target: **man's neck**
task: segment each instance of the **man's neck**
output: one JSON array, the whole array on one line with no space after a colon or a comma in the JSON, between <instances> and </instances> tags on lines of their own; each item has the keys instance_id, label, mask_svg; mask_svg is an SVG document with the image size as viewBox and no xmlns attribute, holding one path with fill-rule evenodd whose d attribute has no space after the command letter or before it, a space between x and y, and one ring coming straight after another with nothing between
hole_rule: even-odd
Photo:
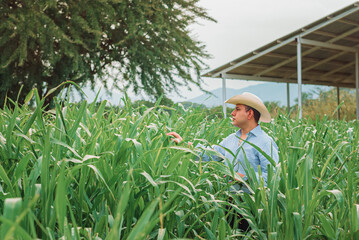
<instances>
[{"instance_id":1,"label":"man's neck","mask_svg":"<svg viewBox=\"0 0 359 240\"><path fill-rule=\"evenodd\" d=\"M241 128L241 131L242 135L246 135L252 130L258 126L258 123L249 123L248 126L245 126Z\"/></svg>"}]
</instances>

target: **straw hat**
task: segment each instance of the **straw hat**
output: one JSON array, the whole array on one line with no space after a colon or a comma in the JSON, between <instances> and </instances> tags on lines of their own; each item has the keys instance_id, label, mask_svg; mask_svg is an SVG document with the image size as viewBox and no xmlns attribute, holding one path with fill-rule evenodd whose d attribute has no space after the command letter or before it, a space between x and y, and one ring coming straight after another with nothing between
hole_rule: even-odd
<instances>
[{"instance_id":1,"label":"straw hat","mask_svg":"<svg viewBox=\"0 0 359 240\"><path fill-rule=\"evenodd\" d=\"M271 117L269 112L264 104L260 98L253 94L248 92L244 92L243 94L240 94L232 97L226 101L224 102L226 103L235 104L233 105L240 104L241 104L249 106L257 110L260 114L260 118L259 120L263 122L269 122L271 121Z\"/></svg>"}]
</instances>

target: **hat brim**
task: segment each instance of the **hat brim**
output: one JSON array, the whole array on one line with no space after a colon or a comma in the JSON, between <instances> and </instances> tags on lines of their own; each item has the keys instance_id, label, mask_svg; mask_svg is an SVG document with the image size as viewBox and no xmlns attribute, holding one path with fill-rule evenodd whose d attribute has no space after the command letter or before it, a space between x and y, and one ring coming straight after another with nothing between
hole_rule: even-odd
<instances>
[{"instance_id":1,"label":"hat brim","mask_svg":"<svg viewBox=\"0 0 359 240\"><path fill-rule=\"evenodd\" d=\"M262 101L260 101L254 94L253 96L245 94L241 94L232 97L226 101L224 102L226 103L235 104L233 105L241 104L249 106L257 110L260 114L260 119L258 119L262 122L271 122L271 117L269 112L265 106Z\"/></svg>"}]
</instances>

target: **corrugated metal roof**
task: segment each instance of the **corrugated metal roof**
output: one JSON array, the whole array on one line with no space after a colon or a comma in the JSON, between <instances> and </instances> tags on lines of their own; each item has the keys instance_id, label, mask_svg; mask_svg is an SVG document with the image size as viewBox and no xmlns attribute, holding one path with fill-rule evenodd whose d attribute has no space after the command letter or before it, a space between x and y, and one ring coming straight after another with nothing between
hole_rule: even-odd
<instances>
[{"instance_id":1,"label":"corrugated metal roof","mask_svg":"<svg viewBox=\"0 0 359 240\"><path fill-rule=\"evenodd\" d=\"M225 74L227 78L249 80L253 80L297 83L297 40L300 36L302 42L301 46L302 64L302 80L303 84L313 84L355 88L355 54L359 49L359 1L308 25L232 61L210 71L203 75L205 77L221 77L221 74Z\"/></svg>"}]
</instances>

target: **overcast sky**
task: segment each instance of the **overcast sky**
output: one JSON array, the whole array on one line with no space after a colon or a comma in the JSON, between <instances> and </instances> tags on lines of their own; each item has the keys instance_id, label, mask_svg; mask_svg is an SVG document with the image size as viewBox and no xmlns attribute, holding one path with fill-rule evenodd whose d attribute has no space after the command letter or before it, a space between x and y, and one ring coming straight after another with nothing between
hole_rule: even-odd
<instances>
[{"instance_id":1,"label":"overcast sky","mask_svg":"<svg viewBox=\"0 0 359 240\"><path fill-rule=\"evenodd\" d=\"M205 61L209 67L204 73L211 69L214 69L269 43L328 15L352 4L356 2L352 0L200 0L199 5L205 8L210 16L218 21L215 22L199 20L199 24L191 26L192 34L195 38L206 45L206 50L213 58L207 59ZM197 87L191 86L193 91L188 91L187 88L179 89L182 94L182 97L174 93L169 93L166 95L176 102L181 101L185 101L203 94ZM237 89L261 83L257 81L231 80L227 80L227 87ZM205 84L203 88L209 91L219 88L222 84L222 79L204 78ZM103 97L116 104L124 94L117 90L112 90L112 97ZM132 92L128 92L130 98L134 100L148 97L141 95L137 96ZM90 102L96 97L95 93L87 97ZM97 84L96 91L101 88L101 84ZM106 92L102 89L100 97Z\"/></svg>"},{"instance_id":2,"label":"overcast sky","mask_svg":"<svg viewBox=\"0 0 359 240\"><path fill-rule=\"evenodd\" d=\"M212 58L205 61L209 66L210 69L216 68L283 36L288 34L304 26L351 4L357 2L352 0L220 0L200 0L199 5L206 8L210 16L217 20L217 23L205 21L200 21L200 23L192 27L192 32L195 37L206 45L207 52L211 54ZM183 98L173 95L172 99L176 101L180 101L192 98L203 94L195 86L192 92L183 89ZM227 80L227 87L232 88L241 88L251 85L258 84L258 82L250 81ZM207 90L211 90L221 87L221 80L217 79L205 78L206 85L203 87Z\"/></svg>"}]
</instances>

